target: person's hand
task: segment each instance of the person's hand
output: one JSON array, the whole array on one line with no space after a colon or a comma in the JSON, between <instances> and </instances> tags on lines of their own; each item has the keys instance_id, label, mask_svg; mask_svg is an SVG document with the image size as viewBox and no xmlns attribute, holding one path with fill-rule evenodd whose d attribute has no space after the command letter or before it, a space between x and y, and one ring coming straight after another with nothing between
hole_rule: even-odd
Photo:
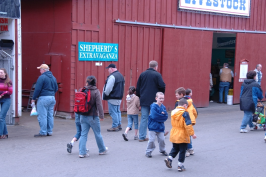
<instances>
[{"instance_id":1,"label":"person's hand","mask_svg":"<svg viewBox=\"0 0 266 177\"><path fill-rule=\"evenodd\" d=\"M35 104L35 100L31 100L31 104L32 103L34 102Z\"/></svg>"},{"instance_id":2,"label":"person's hand","mask_svg":"<svg viewBox=\"0 0 266 177\"><path fill-rule=\"evenodd\" d=\"M100 121L103 121L104 119L105 118L100 118Z\"/></svg>"},{"instance_id":3,"label":"person's hand","mask_svg":"<svg viewBox=\"0 0 266 177\"><path fill-rule=\"evenodd\" d=\"M163 111L162 114L165 114Z\"/></svg>"},{"instance_id":4,"label":"person's hand","mask_svg":"<svg viewBox=\"0 0 266 177\"><path fill-rule=\"evenodd\" d=\"M198 137L194 134L193 136L192 134L192 138L195 139Z\"/></svg>"},{"instance_id":5,"label":"person's hand","mask_svg":"<svg viewBox=\"0 0 266 177\"><path fill-rule=\"evenodd\" d=\"M2 98L1 94L0 96L0 100Z\"/></svg>"}]
</instances>

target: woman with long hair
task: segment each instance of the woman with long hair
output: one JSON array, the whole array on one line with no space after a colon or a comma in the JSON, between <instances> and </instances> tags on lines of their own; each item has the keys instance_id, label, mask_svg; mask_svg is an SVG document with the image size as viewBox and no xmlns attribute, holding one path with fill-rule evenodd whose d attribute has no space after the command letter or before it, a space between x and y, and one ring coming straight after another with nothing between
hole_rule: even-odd
<instances>
[{"instance_id":1,"label":"woman with long hair","mask_svg":"<svg viewBox=\"0 0 266 177\"><path fill-rule=\"evenodd\" d=\"M93 130L97 144L99 151L99 155L103 155L107 153L108 148L106 147L105 147L101 133L100 124L100 120L102 121L104 118L104 114L100 92L96 86L96 78L93 76L88 76L86 80L86 87L85 85L86 90L90 91L90 102L91 108L87 113L83 113L80 115L81 131L81 135L79 145L79 157L82 158L89 156L88 151L86 151L86 145L88 133L90 128Z\"/></svg>"},{"instance_id":2,"label":"woman with long hair","mask_svg":"<svg viewBox=\"0 0 266 177\"><path fill-rule=\"evenodd\" d=\"M0 139L4 139L8 138L8 134L6 125L6 121L5 118L11 104L11 100L10 95L11 95L13 91L12 82L9 77L5 68L0 68L0 104L1 108L0 115Z\"/></svg>"}]
</instances>

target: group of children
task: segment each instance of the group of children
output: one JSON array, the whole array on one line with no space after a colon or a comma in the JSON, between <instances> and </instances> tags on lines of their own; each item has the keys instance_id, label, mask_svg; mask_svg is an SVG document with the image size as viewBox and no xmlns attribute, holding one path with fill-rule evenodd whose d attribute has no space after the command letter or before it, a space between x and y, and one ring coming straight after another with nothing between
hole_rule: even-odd
<instances>
[{"instance_id":1,"label":"group of children","mask_svg":"<svg viewBox=\"0 0 266 177\"><path fill-rule=\"evenodd\" d=\"M150 158L152 157L152 153L155 148L155 141L157 136L159 147L159 152L163 155L168 157L164 160L168 168L172 168L172 161L177 155L179 152L178 167L178 171L181 172L185 170L184 163L186 157L194 154L194 150L192 146L191 136L194 140L196 137L192 126L196 125L196 120L198 113L194 105L191 97L192 95L192 90L190 89L185 90L182 86L175 91L175 93L177 100L175 103L175 109L171 113L171 120L172 128L170 134L170 141L174 144L169 155L168 154L165 149L165 135L166 135L164 122L168 119L168 114L164 105L163 106L164 97L164 93L160 92L156 93L156 102L150 105L150 113L148 121L149 137L148 144L146 150L146 157ZM127 103L128 125L125 131L122 135L125 141L128 141L128 137L127 135L128 131L132 129L133 121L135 126L135 133L134 140L138 140L138 115L140 106L139 99L135 94L136 88L131 86L128 93L127 98Z\"/></svg>"}]
</instances>

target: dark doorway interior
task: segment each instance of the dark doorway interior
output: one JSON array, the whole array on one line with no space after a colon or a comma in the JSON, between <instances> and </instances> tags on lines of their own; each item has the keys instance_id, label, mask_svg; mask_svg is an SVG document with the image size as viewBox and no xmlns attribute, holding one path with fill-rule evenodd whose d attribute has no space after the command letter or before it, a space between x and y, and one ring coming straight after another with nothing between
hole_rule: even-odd
<instances>
[{"instance_id":1,"label":"dark doorway interior","mask_svg":"<svg viewBox=\"0 0 266 177\"><path fill-rule=\"evenodd\" d=\"M236 38L236 34L232 33L213 33L213 40L212 53L211 68L212 80L213 84L212 91L210 91L210 95L212 95L210 98L210 102L218 102L219 98L219 91L220 75L219 77L220 70L223 66L224 62L229 64L229 68L234 72L235 50ZM233 89L233 80L230 85L230 89ZM231 90L229 90L229 94Z\"/></svg>"}]
</instances>

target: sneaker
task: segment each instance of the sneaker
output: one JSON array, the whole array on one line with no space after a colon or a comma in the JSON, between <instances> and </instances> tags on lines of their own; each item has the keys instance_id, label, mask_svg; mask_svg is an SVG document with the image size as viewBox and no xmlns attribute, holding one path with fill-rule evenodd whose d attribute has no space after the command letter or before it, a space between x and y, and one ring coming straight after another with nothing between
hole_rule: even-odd
<instances>
[{"instance_id":1,"label":"sneaker","mask_svg":"<svg viewBox=\"0 0 266 177\"><path fill-rule=\"evenodd\" d=\"M115 128L111 127L113 128L107 129L108 132L115 132L119 131L118 127L113 127Z\"/></svg>"},{"instance_id":2,"label":"sneaker","mask_svg":"<svg viewBox=\"0 0 266 177\"><path fill-rule=\"evenodd\" d=\"M164 161L166 165L168 168L172 168L172 161L169 157L164 160Z\"/></svg>"},{"instance_id":3,"label":"sneaker","mask_svg":"<svg viewBox=\"0 0 266 177\"><path fill-rule=\"evenodd\" d=\"M190 153L187 149L185 156L186 154L186 157L189 157L190 155Z\"/></svg>"},{"instance_id":4,"label":"sneaker","mask_svg":"<svg viewBox=\"0 0 266 177\"><path fill-rule=\"evenodd\" d=\"M264 139L264 140L266 144L266 135Z\"/></svg>"},{"instance_id":5,"label":"sneaker","mask_svg":"<svg viewBox=\"0 0 266 177\"><path fill-rule=\"evenodd\" d=\"M150 138L146 138L144 139L139 139L139 143L140 142L148 141L149 139Z\"/></svg>"},{"instance_id":6,"label":"sneaker","mask_svg":"<svg viewBox=\"0 0 266 177\"><path fill-rule=\"evenodd\" d=\"M79 155L79 158L82 158L89 157L89 154L87 153L84 155Z\"/></svg>"},{"instance_id":7,"label":"sneaker","mask_svg":"<svg viewBox=\"0 0 266 177\"><path fill-rule=\"evenodd\" d=\"M169 131L165 131L164 136L167 136L169 133Z\"/></svg>"},{"instance_id":8,"label":"sneaker","mask_svg":"<svg viewBox=\"0 0 266 177\"><path fill-rule=\"evenodd\" d=\"M250 131L254 131L256 129L254 127L250 127Z\"/></svg>"},{"instance_id":9,"label":"sneaker","mask_svg":"<svg viewBox=\"0 0 266 177\"><path fill-rule=\"evenodd\" d=\"M189 155L194 155L195 151L194 153L194 149L188 149L187 151L191 154Z\"/></svg>"},{"instance_id":10,"label":"sneaker","mask_svg":"<svg viewBox=\"0 0 266 177\"><path fill-rule=\"evenodd\" d=\"M47 136L52 136L52 134L48 134L47 132Z\"/></svg>"},{"instance_id":11,"label":"sneaker","mask_svg":"<svg viewBox=\"0 0 266 177\"><path fill-rule=\"evenodd\" d=\"M241 133L247 133L249 131L245 129L241 129L240 132Z\"/></svg>"},{"instance_id":12,"label":"sneaker","mask_svg":"<svg viewBox=\"0 0 266 177\"><path fill-rule=\"evenodd\" d=\"M123 133L122 135L125 141L128 141L127 134Z\"/></svg>"},{"instance_id":13,"label":"sneaker","mask_svg":"<svg viewBox=\"0 0 266 177\"><path fill-rule=\"evenodd\" d=\"M134 136L134 140L138 140L138 136Z\"/></svg>"},{"instance_id":14,"label":"sneaker","mask_svg":"<svg viewBox=\"0 0 266 177\"><path fill-rule=\"evenodd\" d=\"M151 152L147 152L145 156L149 158L152 158Z\"/></svg>"},{"instance_id":15,"label":"sneaker","mask_svg":"<svg viewBox=\"0 0 266 177\"><path fill-rule=\"evenodd\" d=\"M214 100L210 100L211 104L213 101Z\"/></svg>"},{"instance_id":16,"label":"sneaker","mask_svg":"<svg viewBox=\"0 0 266 177\"><path fill-rule=\"evenodd\" d=\"M160 152L162 155L167 156L168 156L168 153L164 151L165 152Z\"/></svg>"},{"instance_id":17,"label":"sneaker","mask_svg":"<svg viewBox=\"0 0 266 177\"><path fill-rule=\"evenodd\" d=\"M36 134L35 133L34 137L46 137L48 135Z\"/></svg>"},{"instance_id":18,"label":"sneaker","mask_svg":"<svg viewBox=\"0 0 266 177\"><path fill-rule=\"evenodd\" d=\"M100 153L99 154L99 155L103 155L107 154L108 148L107 146L106 149L106 150Z\"/></svg>"},{"instance_id":19,"label":"sneaker","mask_svg":"<svg viewBox=\"0 0 266 177\"><path fill-rule=\"evenodd\" d=\"M117 126L119 127L117 127L120 132L122 129L121 125L121 124Z\"/></svg>"},{"instance_id":20,"label":"sneaker","mask_svg":"<svg viewBox=\"0 0 266 177\"><path fill-rule=\"evenodd\" d=\"M180 173L181 172L186 170L184 166L185 165L180 165L182 166L178 166L177 169Z\"/></svg>"},{"instance_id":21,"label":"sneaker","mask_svg":"<svg viewBox=\"0 0 266 177\"><path fill-rule=\"evenodd\" d=\"M67 146L67 152L70 153L72 152L73 145L70 143L68 143Z\"/></svg>"}]
</instances>

